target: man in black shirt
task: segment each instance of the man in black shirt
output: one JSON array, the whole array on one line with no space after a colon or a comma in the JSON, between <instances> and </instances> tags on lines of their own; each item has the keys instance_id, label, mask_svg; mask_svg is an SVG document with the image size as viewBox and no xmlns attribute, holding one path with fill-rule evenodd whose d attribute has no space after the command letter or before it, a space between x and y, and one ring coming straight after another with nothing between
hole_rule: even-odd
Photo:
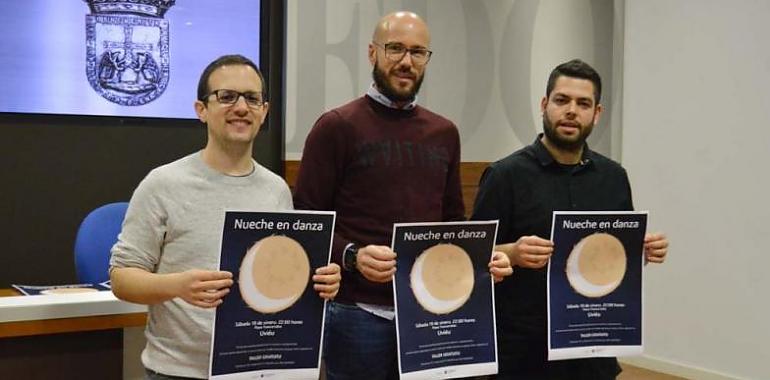
<instances>
[{"instance_id":1,"label":"man in black shirt","mask_svg":"<svg viewBox=\"0 0 770 380\"><path fill-rule=\"evenodd\" d=\"M545 96L542 100L543 131L532 144L490 165L482 177L472 219L481 220L499 219L498 249L507 253L515 270L511 277L497 286L496 295L500 371L496 379L580 379L593 380L614 379L620 371L616 358L601 358L547 361L546 266L553 251L553 243L545 238L550 235L553 210L576 211L624 211L633 209L630 186L626 172L619 164L589 149L585 141L602 113L600 76L592 67L580 60L572 60L556 67L550 75ZM667 252L668 242L664 234L646 234L644 250L647 262L663 263Z\"/></svg>"}]
</instances>

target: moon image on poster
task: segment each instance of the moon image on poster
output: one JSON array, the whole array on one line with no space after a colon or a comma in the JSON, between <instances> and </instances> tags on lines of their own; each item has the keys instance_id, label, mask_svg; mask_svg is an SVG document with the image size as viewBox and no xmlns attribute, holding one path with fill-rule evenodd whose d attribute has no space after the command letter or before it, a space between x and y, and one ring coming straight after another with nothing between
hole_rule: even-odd
<instances>
[{"instance_id":1,"label":"moon image on poster","mask_svg":"<svg viewBox=\"0 0 770 380\"><path fill-rule=\"evenodd\" d=\"M614 291L621 283L625 275L627 262L625 250L622 243L613 235L606 233L594 233L580 240L572 250L567 260L566 273L569 283L576 292L587 297L595 298L604 296Z\"/></svg>"},{"instance_id":2,"label":"moon image on poster","mask_svg":"<svg viewBox=\"0 0 770 380\"><path fill-rule=\"evenodd\" d=\"M306 252L298 242L286 236L274 235L259 240L248 250L241 263L238 282L242 298L251 308L261 313L275 313L286 309L293 305L301 296L306 289L310 276L310 265Z\"/></svg>"},{"instance_id":3,"label":"moon image on poster","mask_svg":"<svg viewBox=\"0 0 770 380\"><path fill-rule=\"evenodd\" d=\"M452 244L437 244L422 252L415 261L410 274L410 282L412 290L419 304L426 310L435 314L446 314L454 311L461 307L470 297L474 284L474 270L469 255L461 248Z\"/></svg>"}]
</instances>

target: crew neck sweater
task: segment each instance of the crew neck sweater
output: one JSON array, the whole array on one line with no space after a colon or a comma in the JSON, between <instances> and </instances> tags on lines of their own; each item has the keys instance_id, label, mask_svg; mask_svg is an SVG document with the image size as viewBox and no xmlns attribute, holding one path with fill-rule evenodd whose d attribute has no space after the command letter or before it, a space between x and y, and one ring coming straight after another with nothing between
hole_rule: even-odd
<instances>
[{"instance_id":1,"label":"crew neck sweater","mask_svg":"<svg viewBox=\"0 0 770 380\"><path fill-rule=\"evenodd\" d=\"M218 270L221 238L226 210L261 211L279 211L292 209L291 194L284 180L257 163L253 172L245 176L228 176L209 167L203 160L200 151L152 170L138 186L132 196L118 241L112 249L111 267L131 267L162 274L182 272L191 269ZM141 356L144 367L168 375L197 378L208 378L214 308L206 309L191 305L179 298L148 306L149 313L145 336L148 342Z\"/></svg>"},{"instance_id":2,"label":"crew neck sweater","mask_svg":"<svg viewBox=\"0 0 770 380\"><path fill-rule=\"evenodd\" d=\"M459 176L460 149L459 132L451 121L418 105L408 110L390 108L367 96L363 96L321 115L307 137L295 189L294 200L296 209L336 211L337 215L332 250L332 261L341 265L344 248L351 242L362 247L370 244L391 246L393 223L454 221L465 219ZM335 300L344 303L364 303L378 305L393 305L392 283L371 283L357 272L344 271L340 291Z\"/></svg>"}]
</instances>

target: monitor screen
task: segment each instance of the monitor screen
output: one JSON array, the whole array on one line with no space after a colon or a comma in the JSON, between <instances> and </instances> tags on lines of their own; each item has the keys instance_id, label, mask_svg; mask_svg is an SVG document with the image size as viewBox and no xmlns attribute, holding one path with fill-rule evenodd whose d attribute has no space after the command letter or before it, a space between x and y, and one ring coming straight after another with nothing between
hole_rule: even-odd
<instances>
[{"instance_id":1,"label":"monitor screen","mask_svg":"<svg viewBox=\"0 0 770 380\"><path fill-rule=\"evenodd\" d=\"M260 40L260 1L250 0L26 0L22 1L0 1L0 79L0 112L11 113L108 116L191 119L196 117L193 107L199 76L207 64L219 56L227 54L242 54L259 64Z\"/></svg>"}]
</instances>

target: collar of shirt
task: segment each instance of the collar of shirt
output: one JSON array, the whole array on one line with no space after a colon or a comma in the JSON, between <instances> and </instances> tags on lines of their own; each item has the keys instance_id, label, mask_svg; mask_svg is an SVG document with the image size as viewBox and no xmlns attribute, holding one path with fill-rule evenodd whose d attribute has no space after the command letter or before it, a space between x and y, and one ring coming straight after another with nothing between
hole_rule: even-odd
<instances>
[{"instance_id":1,"label":"collar of shirt","mask_svg":"<svg viewBox=\"0 0 770 380\"><path fill-rule=\"evenodd\" d=\"M387 107L395 109L408 110L414 109L417 104L417 97L415 96L414 100L402 107L397 107L389 98L384 95L375 87L373 82L367 91L366 95L370 97L379 103Z\"/></svg>"},{"instance_id":2,"label":"collar of shirt","mask_svg":"<svg viewBox=\"0 0 770 380\"><path fill-rule=\"evenodd\" d=\"M556 163L556 161L541 141L543 134L541 133L536 136L535 142L531 145L533 154L542 166L548 166ZM589 148L587 143L585 143L581 158L579 165L582 167L586 167L593 164L593 152Z\"/></svg>"}]
</instances>

